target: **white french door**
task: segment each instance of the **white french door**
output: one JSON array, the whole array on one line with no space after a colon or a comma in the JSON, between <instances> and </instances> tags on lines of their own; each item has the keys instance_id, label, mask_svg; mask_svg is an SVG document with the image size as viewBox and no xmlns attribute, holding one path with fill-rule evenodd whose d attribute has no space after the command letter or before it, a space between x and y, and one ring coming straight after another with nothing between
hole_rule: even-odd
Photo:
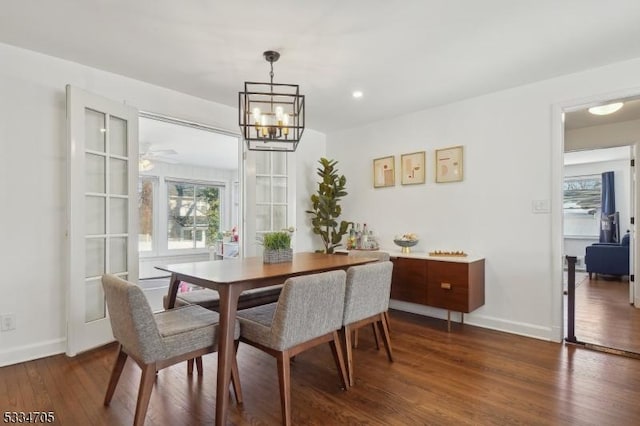
<instances>
[{"instance_id":1,"label":"white french door","mask_svg":"<svg viewBox=\"0 0 640 426\"><path fill-rule=\"evenodd\" d=\"M288 153L276 151L253 151L245 150L245 162L244 173L245 183L244 197L245 202L244 227L246 238L244 238L244 256L262 256L262 248L258 241L262 234L269 231L279 231L290 226L296 226L296 184L295 180L296 172L295 153ZM292 246L295 252L295 232L292 238Z\"/></svg>"},{"instance_id":2,"label":"white french door","mask_svg":"<svg viewBox=\"0 0 640 426\"><path fill-rule=\"evenodd\" d=\"M68 192L67 215L68 243L67 330L67 355L71 356L113 340L101 280L102 274L111 273L136 283L138 276L137 226L138 132L138 113L135 108L104 98L71 86L67 86L67 126L68 148L67 186Z\"/></svg>"}]
</instances>

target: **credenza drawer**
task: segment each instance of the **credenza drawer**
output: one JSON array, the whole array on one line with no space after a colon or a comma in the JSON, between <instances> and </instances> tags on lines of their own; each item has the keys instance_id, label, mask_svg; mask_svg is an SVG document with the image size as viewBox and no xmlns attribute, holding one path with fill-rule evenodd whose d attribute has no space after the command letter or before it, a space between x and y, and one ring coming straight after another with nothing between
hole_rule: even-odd
<instances>
[{"instance_id":1,"label":"credenza drawer","mask_svg":"<svg viewBox=\"0 0 640 426\"><path fill-rule=\"evenodd\" d=\"M439 281L435 282L429 281L427 285L427 305L454 311L469 313L468 306L468 287L466 283L456 282L452 280L448 280L446 281Z\"/></svg>"}]
</instances>

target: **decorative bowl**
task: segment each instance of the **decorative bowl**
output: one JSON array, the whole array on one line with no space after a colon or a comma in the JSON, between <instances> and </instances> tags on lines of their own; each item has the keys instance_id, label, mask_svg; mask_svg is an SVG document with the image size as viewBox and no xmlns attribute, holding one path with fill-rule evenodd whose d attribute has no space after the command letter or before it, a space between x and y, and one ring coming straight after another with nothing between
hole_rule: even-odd
<instances>
[{"instance_id":1,"label":"decorative bowl","mask_svg":"<svg viewBox=\"0 0 640 426\"><path fill-rule=\"evenodd\" d=\"M402 253L410 253L410 248L418 244L419 240L402 240L394 239L394 243L402 248Z\"/></svg>"}]
</instances>

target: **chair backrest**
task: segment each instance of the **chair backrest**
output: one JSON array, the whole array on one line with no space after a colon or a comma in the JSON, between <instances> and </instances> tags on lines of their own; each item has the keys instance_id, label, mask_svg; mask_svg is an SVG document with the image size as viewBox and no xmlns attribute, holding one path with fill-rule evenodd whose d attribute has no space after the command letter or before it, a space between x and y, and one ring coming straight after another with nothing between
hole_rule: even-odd
<instances>
[{"instance_id":1,"label":"chair backrest","mask_svg":"<svg viewBox=\"0 0 640 426\"><path fill-rule=\"evenodd\" d=\"M390 256L388 252L380 251L367 251L349 250L349 256L364 257L375 258L379 261L390 261Z\"/></svg>"},{"instance_id":2,"label":"chair backrest","mask_svg":"<svg viewBox=\"0 0 640 426\"><path fill-rule=\"evenodd\" d=\"M285 281L274 315L271 330L271 347L277 350L284 350L341 328L344 303L345 285L346 275L345 271L339 270L290 278Z\"/></svg>"},{"instance_id":3,"label":"chair backrest","mask_svg":"<svg viewBox=\"0 0 640 426\"><path fill-rule=\"evenodd\" d=\"M128 354L139 359L144 363L148 363L166 358L166 349L146 297L138 286L113 275L103 275L102 282L105 293L113 335L123 347Z\"/></svg>"},{"instance_id":4,"label":"chair backrest","mask_svg":"<svg viewBox=\"0 0 640 426\"><path fill-rule=\"evenodd\" d=\"M359 320L364 319L388 310L390 295L393 263L389 261L384 261L355 266L350 267L347 272L345 298L345 306L343 318L343 325L347 325Z\"/></svg>"}]
</instances>

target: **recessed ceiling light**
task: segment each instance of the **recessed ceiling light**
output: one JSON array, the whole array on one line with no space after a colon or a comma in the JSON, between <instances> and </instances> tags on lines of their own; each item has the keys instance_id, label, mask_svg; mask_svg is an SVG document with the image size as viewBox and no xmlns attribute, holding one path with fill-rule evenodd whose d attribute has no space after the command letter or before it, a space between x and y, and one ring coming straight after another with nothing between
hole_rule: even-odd
<instances>
[{"instance_id":1,"label":"recessed ceiling light","mask_svg":"<svg viewBox=\"0 0 640 426\"><path fill-rule=\"evenodd\" d=\"M621 109L623 105L623 102L618 102L589 108L588 110L591 114L598 115L606 115L611 114Z\"/></svg>"},{"instance_id":2,"label":"recessed ceiling light","mask_svg":"<svg viewBox=\"0 0 640 426\"><path fill-rule=\"evenodd\" d=\"M354 91L352 94L353 97L356 98L361 98L363 96L363 92L361 91Z\"/></svg>"}]
</instances>

